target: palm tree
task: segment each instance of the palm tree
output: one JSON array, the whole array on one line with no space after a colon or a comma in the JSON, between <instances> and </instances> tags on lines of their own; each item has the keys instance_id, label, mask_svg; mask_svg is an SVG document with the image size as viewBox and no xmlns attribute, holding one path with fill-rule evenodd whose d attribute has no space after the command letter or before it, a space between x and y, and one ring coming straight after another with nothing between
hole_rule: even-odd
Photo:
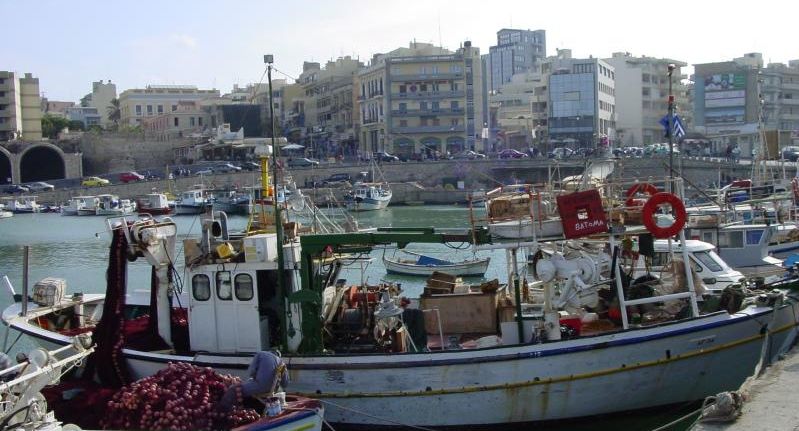
<instances>
[{"instance_id":1,"label":"palm tree","mask_svg":"<svg viewBox=\"0 0 799 431\"><path fill-rule=\"evenodd\" d=\"M119 98L115 98L110 101L110 106L107 107L107 111L108 119L114 123L114 128L118 129L120 118L121 120L121 110Z\"/></svg>"}]
</instances>

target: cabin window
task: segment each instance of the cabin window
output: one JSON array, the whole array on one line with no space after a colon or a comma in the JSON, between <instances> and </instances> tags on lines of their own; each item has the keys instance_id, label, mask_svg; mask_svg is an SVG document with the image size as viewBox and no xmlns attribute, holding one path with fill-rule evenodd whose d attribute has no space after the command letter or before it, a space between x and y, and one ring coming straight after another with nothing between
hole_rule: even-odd
<instances>
[{"instance_id":1,"label":"cabin window","mask_svg":"<svg viewBox=\"0 0 799 431\"><path fill-rule=\"evenodd\" d=\"M237 299L241 301L248 301L252 299L254 295L253 282L252 277L248 274L238 274L235 278L235 294Z\"/></svg>"},{"instance_id":2,"label":"cabin window","mask_svg":"<svg viewBox=\"0 0 799 431\"><path fill-rule=\"evenodd\" d=\"M192 290L194 299L198 301L205 301L209 300L211 295L210 282L209 277L205 275L200 274L196 275L192 278Z\"/></svg>"},{"instance_id":3,"label":"cabin window","mask_svg":"<svg viewBox=\"0 0 799 431\"><path fill-rule=\"evenodd\" d=\"M760 243L764 231L761 229L756 230L746 230L746 245L756 245Z\"/></svg>"},{"instance_id":4,"label":"cabin window","mask_svg":"<svg viewBox=\"0 0 799 431\"><path fill-rule=\"evenodd\" d=\"M722 267L714 257L715 252L711 254L711 251L702 251L693 253L694 257L712 272L717 272L722 271Z\"/></svg>"},{"instance_id":5,"label":"cabin window","mask_svg":"<svg viewBox=\"0 0 799 431\"><path fill-rule=\"evenodd\" d=\"M718 245L720 249L729 248L743 248L744 244L743 239L743 231L732 231L730 232L720 232L718 236Z\"/></svg>"},{"instance_id":6,"label":"cabin window","mask_svg":"<svg viewBox=\"0 0 799 431\"><path fill-rule=\"evenodd\" d=\"M232 293L231 276L229 271L219 271L216 275L216 287L217 297L221 300L232 300Z\"/></svg>"}]
</instances>

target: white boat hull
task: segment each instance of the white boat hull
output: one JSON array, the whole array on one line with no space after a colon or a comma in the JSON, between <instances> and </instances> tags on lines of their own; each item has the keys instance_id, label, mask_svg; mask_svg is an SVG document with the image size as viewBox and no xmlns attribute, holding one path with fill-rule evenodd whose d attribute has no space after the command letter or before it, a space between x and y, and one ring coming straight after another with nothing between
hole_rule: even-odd
<instances>
[{"instance_id":1,"label":"white boat hull","mask_svg":"<svg viewBox=\"0 0 799 431\"><path fill-rule=\"evenodd\" d=\"M391 198L390 196L385 199L378 199L366 198L358 201L352 200L347 201L346 204L347 209L351 211L366 211L381 210L387 208L390 202Z\"/></svg>"},{"instance_id":2,"label":"white boat hull","mask_svg":"<svg viewBox=\"0 0 799 431\"><path fill-rule=\"evenodd\" d=\"M13 216L14 214L13 212L0 210L0 219L9 218Z\"/></svg>"},{"instance_id":3,"label":"white boat hull","mask_svg":"<svg viewBox=\"0 0 799 431\"><path fill-rule=\"evenodd\" d=\"M419 276L430 276L435 271L457 276L480 276L484 275L488 268L490 260L489 258L457 263L449 265L420 265L413 263L407 263L391 260L384 257L383 260L387 272L399 274Z\"/></svg>"},{"instance_id":4,"label":"white boat hull","mask_svg":"<svg viewBox=\"0 0 799 431\"><path fill-rule=\"evenodd\" d=\"M380 418L422 426L491 425L575 418L697 400L724 390L735 389L752 373L765 351L765 363L775 359L795 341L798 307L793 303L775 309L750 307L731 316L724 312L672 323L557 342L397 355L390 354L297 356L284 355L291 376L291 392L335 403L327 405L326 419L335 423L376 426L386 424ZM153 374L175 361L213 367L221 372L244 376L252 355L199 354L188 356L169 355L124 349L123 354L134 378L139 379ZM30 325L18 317L19 303L4 310L3 319L6 324L41 341L64 345L71 338ZM767 325L768 337L761 331ZM371 415L354 414L352 410Z\"/></svg>"},{"instance_id":5,"label":"white boat hull","mask_svg":"<svg viewBox=\"0 0 799 431\"><path fill-rule=\"evenodd\" d=\"M176 204L173 212L177 215L191 215L202 214L205 210L206 206L211 204L194 205L190 205Z\"/></svg>"},{"instance_id":6,"label":"white boat hull","mask_svg":"<svg viewBox=\"0 0 799 431\"><path fill-rule=\"evenodd\" d=\"M555 237L559 237L563 235L562 223L560 219L552 219L532 222L528 219L513 220L489 223L489 230L490 234L496 237L510 239L527 239L535 237L540 238Z\"/></svg>"}]
</instances>

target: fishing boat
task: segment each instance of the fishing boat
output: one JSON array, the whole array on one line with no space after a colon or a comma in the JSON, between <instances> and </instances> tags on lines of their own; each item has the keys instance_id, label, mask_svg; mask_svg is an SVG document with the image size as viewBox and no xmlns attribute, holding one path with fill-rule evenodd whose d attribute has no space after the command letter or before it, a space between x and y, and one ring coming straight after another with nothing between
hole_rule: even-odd
<instances>
[{"instance_id":1,"label":"fishing boat","mask_svg":"<svg viewBox=\"0 0 799 431\"><path fill-rule=\"evenodd\" d=\"M87 196L84 200L83 205L77 208L77 216L92 216L97 215L97 208L99 207L100 201L99 197L95 196Z\"/></svg>"},{"instance_id":2,"label":"fishing boat","mask_svg":"<svg viewBox=\"0 0 799 431\"><path fill-rule=\"evenodd\" d=\"M356 182L344 197L344 203L347 209L353 211L368 211L386 209L390 203L393 194L388 183L383 177L382 173L372 159L370 171L368 175L371 179L379 178L384 180L381 182Z\"/></svg>"},{"instance_id":3,"label":"fishing boat","mask_svg":"<svg viewBox=\"0 0 799 431\"><path fill-rule=\"evenodd\" d=\"M383 262L388 273L419 276L429 276L436 271L458 276L483 276L489 267L490 258L484 258L454 262L435 258L430 256L404 251L406 253L415 255L416 259L391 258L383 255Z\"/></svg>"},{"instance_id":4,"label":"fishing boat","mask_svg":"<svg viewBox=\"0 0 799 431\"><path fill-rule=\"evenodd\" d=\"M6 211L19 214L24 213L37 213L41 211L41 206L36 201L37 196L19 196L17 197L10 197L2 198Z\"/></svg>"},{"instance_id":5,"label":"fishing boat","mask_svg":"<svg viewBox=\"0 0 799 431\"><path fill-rule=\"evenodd\" d=\"M131 214L135 212L135 204L128 199L120 199L119 196L110 194L103 194L96 196L99 200L98 204L95 210L95 215L102 216L117 216Z\"/></svg>"},{"instance_id":6,"label":"fishing boat","mask_svg":"<svg viewBox=\"0 0 799 431\"><path fill-rule=\"evenodd\" d=\"M143 220L114 226L109 274L121 274L129 256L142 255L156 268L150 310L158 319L157 333L170 344L169 349L120 346L119 352L135 379L152 375L170 362L186 362L241 376L253 352L280 346L291 373L292 391L326 402L326 418L335 423L378 427L386 421L417 426L495 425L575 418L697 400L738 386L758 365L772 362L794 342L799 309L794 297L783 280L727 301L711 301L688 265L674 265L675 273L655 287L633 288L612 260L624 238L650 234L648 230L622 232L606 237L610 260L554 252L536 262L536 277L526 277L517 257L520 247L537 251L538 243L495 243L483 227L459 232L423 228L385 229L367 233L308 235L277 242L277 234L263 233L241 237L227 232L225 215L211 212L202 220L203 238L184 241L188 303L185 326L172 326L169 281L177 230L171 220ZM481 249L502 248L509 254L509 283L493 291L423 294L416 303L401 303L397 285L350 285L340 279L342 264L352 260L352 253L392 244L469 242ZM6 325L44 343L65 344L72 338L57 325L79 305L87 328L100 317L106 295L85 293L80 301L63 301L49 307L36 307L20 316L20 304L11 305L2 315ZM124 286L110 281L107 294L118 299ZM687 251L670 249L674 259L688 260ZM605 233L607 226L577 224L577 230L590 225ZM649 293L631 298L630 291ZM583 195L571 197L584 203Z\"/></svg>"},{"instance_id":7,"label":"fishing boat","mask_svg":"<svg viewBox=\"0 0 799 431\"><path fill-rule=\"evenodd\" d=\"M61 216L76 216L79 214L79 210L86 207L88 205L96 206L95 202L96 196L75 196L70 199L68 203L62 207Z\"/></svg>"},{"instance_id":8,"label":"fishing boat","mask_svg":"<svg viewBox=\"0 0 799 431\"><path fill-rule=\"evenodd\" d=\"M195 215L203 213L205 211L206 207L212 205L212 200L208 198L207 194L203 188L195 188L181 193L180 197L176 200L174 208L174 214L179 215Z\"/></svg>"},{"instance_id":9,"label":"fishing boat","mask_svg":"<svg viewBox=\"0 0 799 431\"><path fill-rule=\"evenodd\" d=\"M154 193L156 192L147 194L144 198L138 200L136 207L139 214L144 213L152 215L164 215L169 214L173 211L169 204L167 196L162 193Z\"/></svg>"}]
</instances>

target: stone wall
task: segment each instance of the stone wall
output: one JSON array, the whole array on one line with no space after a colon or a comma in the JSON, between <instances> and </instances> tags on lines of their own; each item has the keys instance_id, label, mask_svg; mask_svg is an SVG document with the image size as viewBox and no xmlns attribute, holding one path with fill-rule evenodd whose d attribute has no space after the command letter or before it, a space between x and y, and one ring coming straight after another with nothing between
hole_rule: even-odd
<instances>
[{"instance_id":1,"label":"stone wall","mask_svg":"<svg viewBox=\"0 0 799 431\"><path fill-rule=\"evenodd\" d=\"M173 154L176 147L186 145L185 141L145 141L142 134L97 134L85 133L81 139L80 145L84 156L84 175L98 175L110 172L121 172L131 170L137 170L150 169L170 164L174 158Z\"/></svg>"}]
</instances>

